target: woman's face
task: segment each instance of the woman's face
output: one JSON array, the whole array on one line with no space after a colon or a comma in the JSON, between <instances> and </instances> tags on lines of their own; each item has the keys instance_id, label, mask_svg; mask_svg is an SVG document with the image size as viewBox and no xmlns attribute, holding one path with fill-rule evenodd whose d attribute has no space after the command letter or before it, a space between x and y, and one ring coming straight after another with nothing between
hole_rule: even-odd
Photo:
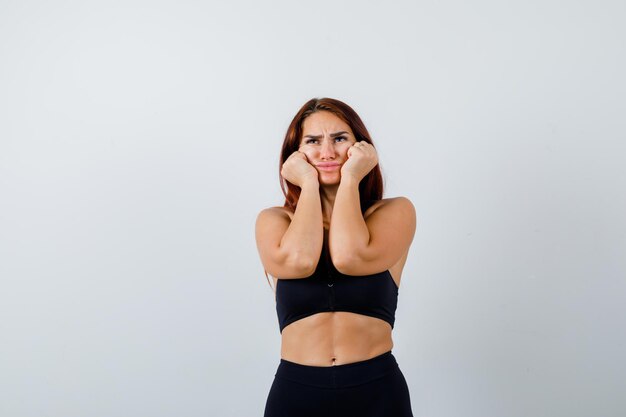
<instances>
[{"instance_id":1,"label":"woman's face","mask_svg":"<svg viewBox=\"0 0 626 417\"><path fill-rule=\"evenodd\" d=\"M347 150L357 141L348 124L332 113L327 111L318 111L307 117L303 123L303 132L301 142L298 150L306 155L308 162L316 168L320 184L339 184L341 177L341 167L348 160Z\"/></svg>"}]
</instances>

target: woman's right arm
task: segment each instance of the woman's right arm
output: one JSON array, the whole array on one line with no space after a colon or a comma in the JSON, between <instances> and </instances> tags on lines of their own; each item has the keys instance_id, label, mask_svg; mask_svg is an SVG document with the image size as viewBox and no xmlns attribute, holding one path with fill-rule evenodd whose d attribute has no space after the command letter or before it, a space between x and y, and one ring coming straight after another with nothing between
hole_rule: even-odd
<instances>
[{"instance_id":1,"label":"woman's right arm","mask_svg":"<svg viewBox=\"0 0 626 417\"><path fill-rule=\"evenodd\" d=\"M309 178L302 183L301 192L295 212L292 219L281 208L268 208L260 212L256 221L255 231L257 246L262 263L266 271L272 276L283 279L308 277L315 271L321 252L323 241L323 222L319 189L319 183L317 178Z\"/></svg>"},{"instance_id":2,"label":"woman's right arm","mask_svg":"<svg viewBox=\"0 0 626 417\"><path fill-rule=\"evenodd\" d=\"M257 247L265 270L273 276L277 278L287 279L292 278L305 278L313 274L320 256L323 242L323 223L317 170L309 163L305 154L296 150L285 161L282 166L281 175L284 179L301 188L301 192L296 209L291 220L288 214L279 208L272 208L264 210L258 215L256 223L256 237Z\"/></svg>"}]
</instances>

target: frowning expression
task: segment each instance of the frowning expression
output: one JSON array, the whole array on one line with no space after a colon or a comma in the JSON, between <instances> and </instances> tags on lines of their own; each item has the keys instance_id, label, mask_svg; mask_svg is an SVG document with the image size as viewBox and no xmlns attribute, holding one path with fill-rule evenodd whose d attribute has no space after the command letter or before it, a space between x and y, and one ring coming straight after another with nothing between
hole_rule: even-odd
<instances>
[{"instance_id":1,"label":"frowning expression","mask_svg":"<svg viewBox=\"0 0 626 417\"><path fill-rule=\"evenodd\" d=\"M310 115L304 120L302 138L298 150L306 155L308 162L316 168L320 184L331 184L338 183L341 177L340 168L348 159L347 153L349 148L354 145L356 139L349 125L329 111L319 111Z\"/></svg>"}]
</instances>

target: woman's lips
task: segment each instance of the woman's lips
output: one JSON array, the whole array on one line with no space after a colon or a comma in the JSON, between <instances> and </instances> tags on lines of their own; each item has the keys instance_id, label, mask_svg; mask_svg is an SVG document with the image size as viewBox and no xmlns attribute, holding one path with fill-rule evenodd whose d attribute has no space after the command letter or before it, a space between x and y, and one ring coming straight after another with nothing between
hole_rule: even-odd
<instances>
[{"instance_id":1,"label":"woman's lips","mask_svg":"<svg viewBox=\"0 0 626 417\"><path fill-rule=\"evenodd\" d=\"M323 171L333 171L339 168L340 168L340 164L334 164L330 165L318 165L318 168Z\"/></svg>"}]
</instances>

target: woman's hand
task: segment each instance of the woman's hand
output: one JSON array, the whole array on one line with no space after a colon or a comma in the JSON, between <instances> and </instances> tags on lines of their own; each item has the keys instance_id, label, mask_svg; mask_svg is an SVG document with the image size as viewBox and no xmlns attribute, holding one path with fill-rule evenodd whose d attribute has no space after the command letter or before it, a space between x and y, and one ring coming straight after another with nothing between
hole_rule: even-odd
<instances>
[{"instance_id":1,"label":"woman's hand","mask_svg":"<svg viewBox=\"0 0 626 417\"><path fill-rule=\"evenodd\" d=\"M342 179L345 176L350 176L360 182L378 163L378 158L376 150L372 145L365 141L358 141L348 149L347 153L348 159L341 168Z\"/></svg>"},{"instance_id":2,"label":"woman's hand","mask_svg":"<svg viewBox=\"0 0 626 417\"><path fill-rule=\"evenodd\" d=\"M307 181L313 180L318 181L318 173L314 166L309 163L305 154L299 151L295 151L284 162L281 170L281 174L284 179L293 184L302 188L302 185Z\"/></svg>"}]
</instances>

